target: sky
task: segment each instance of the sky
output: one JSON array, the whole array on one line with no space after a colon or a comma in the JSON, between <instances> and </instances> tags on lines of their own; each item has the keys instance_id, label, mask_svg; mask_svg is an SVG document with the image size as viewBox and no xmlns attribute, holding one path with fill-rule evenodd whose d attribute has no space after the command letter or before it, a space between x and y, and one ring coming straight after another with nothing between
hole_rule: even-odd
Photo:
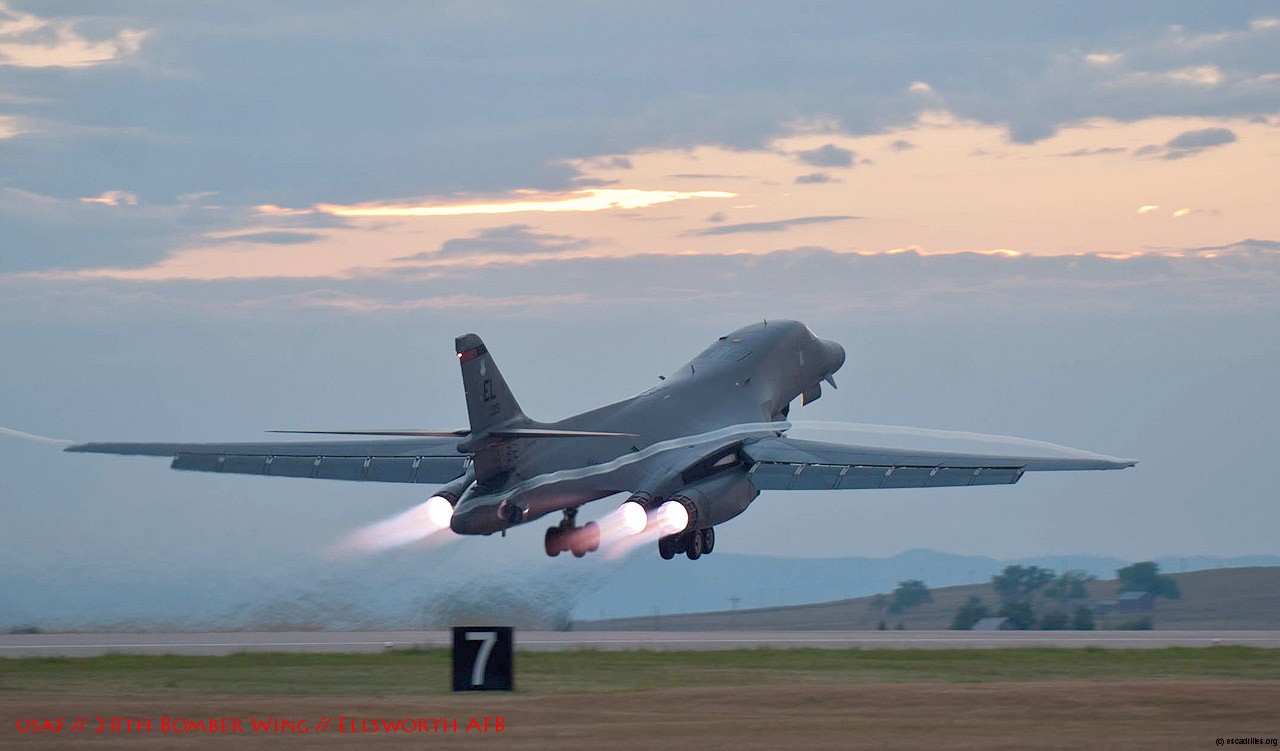
<instances>
[{"instance_id":1,"label":"sky","mask_svg":"<svg viewBox=\"0 0 1280 751\"><path fill-rule=\"evenodd\" d=\"M1277 436L1280 308L1280 2L670 3L386 3L375 13L344 3L1 2L0 13L0 426L72 440L254 440L264 428L386 425L452 429L466 424L451 338L470 330L484 336L527 413L552 420L642 391L724 332L766 317L799 318L850 352L837 390L799 412L805 419L892 424L1017 435L1140 460L1132 471L1029 477L1009 489L767 494L717 536L722 550L781 556L890 555L916 547L998 557L1078 553L1119 556L1276 554L1280 512L1269 470ZM0 434L0 554L69 581L77 572L305 568L344 532L422 501L420 488L186 475L153 460L75 456ZM541 524L506 537L454 543L462 561L530 561L541 552Z\"/></svg>"}]
</instances>

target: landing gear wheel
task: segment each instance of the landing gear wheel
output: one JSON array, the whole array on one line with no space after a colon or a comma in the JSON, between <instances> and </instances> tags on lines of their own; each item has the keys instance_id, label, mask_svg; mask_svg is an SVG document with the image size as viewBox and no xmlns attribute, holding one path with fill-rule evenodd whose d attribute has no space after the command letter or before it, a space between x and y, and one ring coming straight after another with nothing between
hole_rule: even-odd
<instances>
[{"instance_id":1,"label":"landing gear wheel","mask_svg":"<svg viewBox=\"0 0 1280 751\"><path fill-rule=\"evenodd\" d=\"M659 539L658 544L659 555L665 560L671 560L676 555L675 540L674 536L664 536Z\"/></svg>"},{"instance_id":2,"label":"landing gear wheel","mask_svg":"<svg viewBox=\"0 0 1280 751\"><path fill-rule=\"evenodd\" d=\"M585 556L587 552L586 550L578 548L572 549L572 553L575 558L581 558Z\"/></svg>"},{"instance_id":3,"label":"landing gear wheel","mask_svg":"<svg viewBox=\"0 0 1280 751\"><path fill-rule=\"evenodd\" d=\"M589 522L582 526L579 535L579 539L582 543L584 553L589 552L593 552L599 549L601 535L599 525L595 522Z\"/></svg>"},{"instance_id":4,"label":"landing gear wheel","mask_svg":"<svg viewBox=\"0 0 1280 751\"><path fill-rule=\"evenodd\" d=\"M703 555L703 537L700 530L693 530L689 533L689 537L686 548L686 556L691 560L697 560Z\"/></svg>"},{"instance_id":5,"label":"landing gear wheel","mask_svg":"<svg viewBox=\"0 0 1280 751\"><path fill-rule=\"evenodd\" d=\"M562 535L559 527L551 527L546 530L544 538L544 548L547 555L551 557L556 557L563 550L562 543Z\"/></svg>"},{"instance_id":6,"label":"landing gear wheel","mask_svg":"<svg viewBox=\"0 0 1280 751\"><path fill-rule=\"evenodd\" d=\"M701 531L702 539L702 549L703 554L708 555L712 553L715 545L715 536L714 529L709 527Z\"/></svg>"}]
</instances>

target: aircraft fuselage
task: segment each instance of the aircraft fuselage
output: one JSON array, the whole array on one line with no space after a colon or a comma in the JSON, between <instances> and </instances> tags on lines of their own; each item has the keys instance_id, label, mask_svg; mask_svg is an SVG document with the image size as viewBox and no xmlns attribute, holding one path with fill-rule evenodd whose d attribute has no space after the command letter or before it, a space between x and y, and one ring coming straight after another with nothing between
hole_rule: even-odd
<instances>
[{"instance_id":1,"label":"aircraft fuselage","mask_svg":"<svg viewBox=\"0 0 1280 751\"><path fill-rule=\"evenodd\" d=\"M792 401L803 394L808 402L820 396L820 384L843 365L846 351L836 342L820 339L800 322L775 320L746 326L720 338L656 386L634 397L550 424L546 428L630 434L623 437L558 438L503 441L495 446L507 471L479 481L464 493L455 506L451 528L461 534L488 534L619 492L643 492L659 499L678 489L691 453L701 451L711 458L749 437L778 433L777 423L785 419Z\"/></svg>"}]
</instances>

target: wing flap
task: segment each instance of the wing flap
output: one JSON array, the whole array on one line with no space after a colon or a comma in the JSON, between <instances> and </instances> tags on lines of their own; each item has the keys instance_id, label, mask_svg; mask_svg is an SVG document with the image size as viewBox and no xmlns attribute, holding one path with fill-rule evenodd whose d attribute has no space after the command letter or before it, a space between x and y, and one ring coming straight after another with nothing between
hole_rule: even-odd
<instances>
[{"instance_id":1,"label":"wing flap","mask_svg":"<svg viewBox=\"0 0 1280 751\"><path fill-rule=\"evenodd\" d=\"M178 470L223 473L358 481L437 484L447 482L463 474L468 458L456 451L458 439L452 437L434 439L319 442L177 443L93 443L73 445L64 450L74 452L173 457L171 467Z\"/></svg>"},{"instance_id":2,"label":"wing flap","mask_svg":"<svg viewBox=\"0 0 1280 751\"><path fill-rule=\"evenodd\" d=\"M1027 456L929 451L842 444L777 437L768 437L743 445L742 453L750 464L750 478L758 489L787 490L904 488L1014 484L1028 471L1056 471L1118 469L1135 465L1133 461L1080 452L1055 456Z\"/></svg>"}]
</instances>

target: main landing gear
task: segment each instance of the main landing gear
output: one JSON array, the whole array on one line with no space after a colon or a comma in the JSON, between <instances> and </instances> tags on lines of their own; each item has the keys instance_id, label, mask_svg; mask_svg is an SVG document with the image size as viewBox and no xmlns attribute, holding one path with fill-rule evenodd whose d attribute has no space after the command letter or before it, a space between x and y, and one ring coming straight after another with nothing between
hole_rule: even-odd
<instances>
[{"instance_id":1,"label":"main landing gear","mask_svg":"<svg viewBox=\"0 0 1280 751\"><path fill-rule=\"evenodd\" d=\"M703 529L689 530L679 534L661 537L658 542L660 556L666 560L670 560L680 553L684 553L690 560L698 560L701 556L710 554L713 550L715 545L715 535L713 527Z\"/></svg>"},{"instance_id":2,"label":"main landing gear","mask_svg":"<svg viewBox=\"0 0 1280 751\"><path fill-rule=\"evenodd\" d=\"M577 508L564 509L564 517L559 524L546 530L544 541L544 548L547 555L553 557L557 556L562 552L570 552L576 557L580 558L598 549L600 542L600 528L594 521L580 527L576 526Z\"/></svg>"}]
</instances>

